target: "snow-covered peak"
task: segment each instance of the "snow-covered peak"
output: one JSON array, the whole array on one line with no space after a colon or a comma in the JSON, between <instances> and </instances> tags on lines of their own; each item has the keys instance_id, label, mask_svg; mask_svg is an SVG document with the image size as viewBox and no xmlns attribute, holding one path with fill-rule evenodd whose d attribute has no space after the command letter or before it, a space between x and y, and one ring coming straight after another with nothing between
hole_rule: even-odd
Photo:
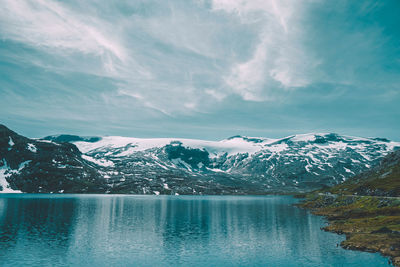
<instances>
[{"instance_id":1,"label":"snow-covered peak","mask_svg":"<svg viewBox=\"0 0 400 267\"><path fill-rule=\"evenodd\" d=\"M80 141L73 143L78 147L81 152L86 153L95 150L99 150L117 148L127 148L126 152L128 151L132 153L154 148L161 148L174 142L179 142L185 147L203 149L207 150L210 154L222 154L227 153L228 155L240 153L254 153L262 149L264 144L252 142L241 138L226 139L221 141L210 141L194 139L168 138L137 138L113 136L109 136L105 137L102 137L101 140L93 143ZM128 153L124 153L125 156Z\"/></svg>"},{"instance_id":2,"label":"snow-covered peak","mask_svg":"<svg viewBox=\"0 0 400 267\"><path fill-rule=\"evenodd\" d=\"M228 156L243 153L253 154L261 151L281 153L290 148L296 149L309 148L312 146L321 149L342 150L347 148L360 149L366 146L370 147L371 143L385 147L384 151L389 151L400 146L400 142L392 142L386 139L366 138L347 136L343 136L333 133L310 133L306 134L298 134L279 139L239 136L235 136L219 141L211 141L195 139L175 138L138 138L114 136L99 137L97 142L80 141L72 142L77 146L81 152L86 153L93 151L106 151L112 149L121 149L119 156L127 156L136 152L151 149L164 147L172 143L178 143L185 147L203 149L209 152L211 156L217 156L227 154Z\"/></svg>"}]
</instances>

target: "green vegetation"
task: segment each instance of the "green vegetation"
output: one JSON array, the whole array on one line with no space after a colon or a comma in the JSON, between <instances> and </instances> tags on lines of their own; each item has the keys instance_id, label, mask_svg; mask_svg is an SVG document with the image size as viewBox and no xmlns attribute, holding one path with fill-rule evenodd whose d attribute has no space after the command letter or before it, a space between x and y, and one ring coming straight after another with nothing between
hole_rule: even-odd
<instances>
[{"instance_id":1,"label":"green vegetation","mask_svg":"<svg viewBox=\"0 0 400 267\"><path fill-rule=\"evenodd\" d=\"M326 217L330 223L324 230L346 235L346 240L341 243L342 248L374 252L378 251L384 255L391 257L392 261L395 266L400 266L400 198L388 197L364 196L351 196L316 193L306 195L306 201L298 205L311 210L314 214Z\"/></svg>"}]
</instances>

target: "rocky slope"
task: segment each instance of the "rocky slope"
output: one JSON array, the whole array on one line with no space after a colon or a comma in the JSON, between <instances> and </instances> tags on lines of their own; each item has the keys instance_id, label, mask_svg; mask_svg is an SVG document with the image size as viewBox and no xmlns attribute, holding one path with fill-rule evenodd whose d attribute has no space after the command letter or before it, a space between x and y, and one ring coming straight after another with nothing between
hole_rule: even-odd
<instances>
[{"instance_id":1,"label":"rocky slope","mask_svg":"<svg viewBox=\"0 0 400 267\"><path fill-rule=\"evenodd\" d=\"M329 190L333 193L348 194L378 196L400 196L400 149L384 157L380 163L370 170L362 173L356 176L352 179L340 185L334 187Z\"/></svg>"},{"instance_id":2,"label":"rocky slope","mask_svg":"<svg viewBox=\"0 0 400 267\"><path fill-rule=\"evenodd\" d=\"M34 140L23 137L1 126L0 161L3 167L0 176L3 191L9 188L26 192L89 192L152 194L262 194L276 192L301 192L341 183L350 177L370 168L385 155L399 147L400 143L392 142L385 139L348 137L335 134L315 134L295 135L280 139L256 138L236 136L220 141L209 141L171 138L145 139L121 137L84 137L68 135L49 136L41 140ZM63 187L68 184L68 188Z\"/></svg>"},{"instance_id":3,"label":"rocky slope","mask_svg":"<svg viewBox=\"0 0 400 267\"><path fill-rule=\"evenodd\" d=\"M104 192L106 187L104 180L97 169L97 165L89 161L82 159L81 153L73 144L65 143L59 143L43 140L35 140L24 137L10 130L4 126L0 124L0 191L5 192L58 192Z\"/></svg>"}]
</instances>

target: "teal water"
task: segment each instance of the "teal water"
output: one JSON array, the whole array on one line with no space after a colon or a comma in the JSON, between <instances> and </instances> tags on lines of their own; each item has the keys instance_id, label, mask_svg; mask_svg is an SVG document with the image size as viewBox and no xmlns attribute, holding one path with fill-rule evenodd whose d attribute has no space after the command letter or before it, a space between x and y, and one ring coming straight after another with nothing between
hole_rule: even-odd
<instances>
[{"instance_id":1,"label":"teal water","mask_svg":"<svg viewBox=\"0 0 400 267\"><path fill-rule=\"evenodd\" d=\"M0 266L280 266L388 266L387 259L377 254L344 250L337 246L345 237L321 231L320 227L324 225L324 220L292 205L296 200L288 196L133 196L107 195L56 195L4 194L0 197Z\"/></svg>"}]
</instances>

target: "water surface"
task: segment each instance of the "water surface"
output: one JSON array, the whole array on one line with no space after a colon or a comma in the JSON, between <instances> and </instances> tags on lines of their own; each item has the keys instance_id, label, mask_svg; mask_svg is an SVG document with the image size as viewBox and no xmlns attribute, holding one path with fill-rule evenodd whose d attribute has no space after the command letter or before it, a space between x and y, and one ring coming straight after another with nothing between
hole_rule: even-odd
<instances>
[{"instance_id":1,"label":"water surface","mask_svg":"<svg viewBox=\"0 0 400 267\"><path fill-rule=\"evenodd\" d=\"M377 254L345 250L335 245L342 241L345 237L321 231L320 227L324 225L324 220L292 205L296 200L287 196L146 196L108 195L65 195L1 194L0 199L0 266L284 266L388 266L387 259Z\"/></svg>"}]
</instances>

